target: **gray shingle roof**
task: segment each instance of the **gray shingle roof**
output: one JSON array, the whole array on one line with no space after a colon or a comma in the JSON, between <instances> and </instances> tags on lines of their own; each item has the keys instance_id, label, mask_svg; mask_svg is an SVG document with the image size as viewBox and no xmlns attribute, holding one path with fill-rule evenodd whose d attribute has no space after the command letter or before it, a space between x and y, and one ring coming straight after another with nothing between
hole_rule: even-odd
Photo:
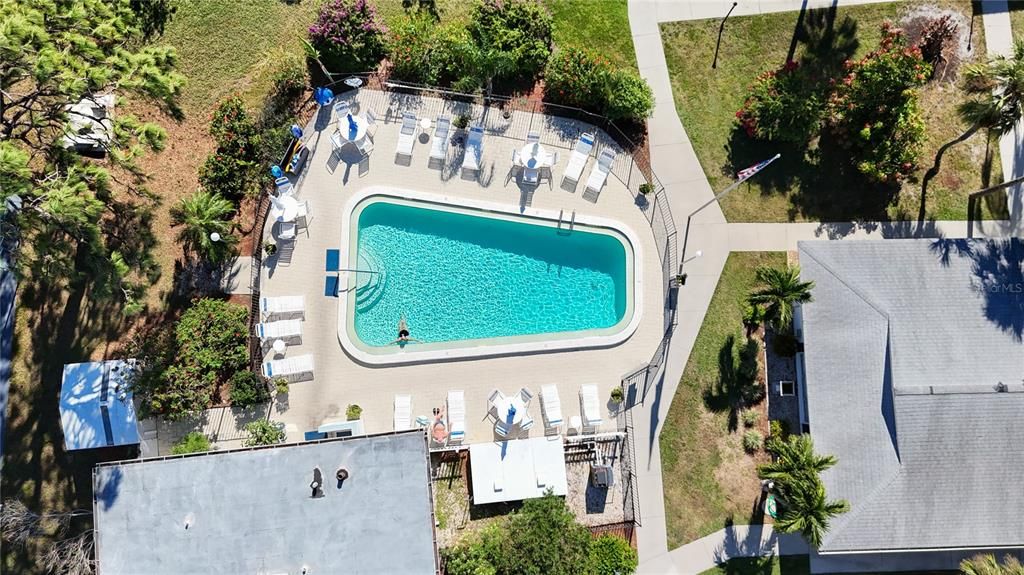
<instances>
[{"instance_id":1,"label":"gray shingle roof","mask_svg":"<svg viewBox=\"0 0 1024 575\"><path fill-rule=\"evenodd\" d=\"M221 573L298 574L305 565L310 573L435 574L433 521L426 438L421 430L403 433L343 439L148 461L133 461L99 466L93 471L98 568L99 575L133 574L170 575ZM322 468L325 496L311 499L312 469ZM334 473L340 465L349 470L350 476L339 489Z\"/></svg>"},{"instance_id":2,"label":"gray shingle roof","mask_svg":"<svg viewBox=\"0 0 1024 575\"><path fill-rule=\"evenodd\" d=\"M1024 546L1024 492L1017 479L1024 464L1024 351L1024 242L1017 240L887 240L858 242L800 242L799 247L803 279L815 280L814 301L803 308L808 410L812 436L819 452L835 454L840 463L822 475L830 497L849 499L852 510L834 521L821 547L821 552L1009 546ZM1008 393L995 391L1001 381Z\"/></svg>"}]
</instances>

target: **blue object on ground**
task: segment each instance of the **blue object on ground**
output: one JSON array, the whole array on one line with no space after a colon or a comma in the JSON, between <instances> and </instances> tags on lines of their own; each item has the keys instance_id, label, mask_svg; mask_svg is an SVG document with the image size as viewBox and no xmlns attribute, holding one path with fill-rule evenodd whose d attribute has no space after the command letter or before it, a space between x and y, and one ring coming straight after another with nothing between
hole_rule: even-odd
<instances>
[{"instance_id":1,"label":"blue object on ground","mask_svg":"<svg viewBox=\"0 0 1024 575\"><path fill-rule=\"evenodd\" d=\"M340 250L336 249L328 249L326 252L326 264L325 269L329 272L335 272L339 271L340 265Z\"/></svg>"},{"instance_id":2,"label":"blue object on ground","mask_svg":"<svg viewBox=\"0 0 1024 575\"><path fill-rule=\"evenodd\" d=\"M314 99L320 106L324 106L330 103L334 96L332 91L328 88L323 87L319 87L314 90Z\"/></svg>"},{"instance_id":3,"label":"blue object on ground","mask_svg":"<svg viewBox=\"0 0 1024 575\"><path fill-rule=\"evenodd\" d=\"M325 282L324 295L331 297L337 297L339 280L338 276L327 276Z\"/></svg>"},{"instance_id":4,"label":"blue object on ground","mask_svg":"<svg viewBox=\"0 0 1024 575\"><path fill-rule=\"evenodd\" d=\"M304 432L304 441L313 441L322 439L326 439L326 434L320 433L314 430L315 431L308 431Z\"/></svg>"},{"instance_id":5,"label":"blue object on ground","mask_svg":"<svg viewBox=\"0 0 1024 575\"><path fill-rule=\"evenodd\" d=\"M277 165L273 165L270 170L272 175L275 179L283 177L284 173L281 167Z\"/></svg>"},{"instance_id":6,"label":"blue object on ground","mask_svg":"<svg viewBox=\"0 0 1024 575\"><path fill-rule=\"evenodd\" d=\"M296 139L300 139L302 137L303 133L302 129L296 124L292 124L290 128L291 133Z\"/></svg>"}]
</instances>

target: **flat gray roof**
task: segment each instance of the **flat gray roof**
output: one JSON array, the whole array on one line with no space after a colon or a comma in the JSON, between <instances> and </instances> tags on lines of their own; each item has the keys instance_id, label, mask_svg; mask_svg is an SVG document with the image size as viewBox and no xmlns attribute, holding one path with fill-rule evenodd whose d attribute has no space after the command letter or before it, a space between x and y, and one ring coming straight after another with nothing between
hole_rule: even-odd
<instances>
[{"instance_id":1,"label":"flat gray roof","mask_svg":"<svg viewBox=\"0 0 1024 575\"><path fill-rule=\"evenodd\" d=\"M96 466L93 478L98 571L102 575L134 574L171 575L222 573L241 574L299 574L307 566L310 574L350 573L369 574L436 574L433 507L429 476L429 456L425 433L417 430L401 433L358 437L150 460L120 462ZM324 497L313 499L310 486L316 465L323 471ZM351 473L340 489L334 476L340 466Z\"/></svg>"},{"instance_id":2,"label":"flat gray roof","mask_svg":"<svg viewBox=\"0 0 1024 575\"><path fill-rule=\"evenodd\" d=\"M836 455L839 464L822 475L829 497L848 499L852 510L833 521L819 551L827 553L1024 546L1024 490L1019 488L1019 474L1024 465L1023 414L1024 405L1024 242L1018 239L941 239L838 242L799 242L802 279L815 281L814 301L802 307L809 423L817 451Z\"/></svg>"}]
</instances>

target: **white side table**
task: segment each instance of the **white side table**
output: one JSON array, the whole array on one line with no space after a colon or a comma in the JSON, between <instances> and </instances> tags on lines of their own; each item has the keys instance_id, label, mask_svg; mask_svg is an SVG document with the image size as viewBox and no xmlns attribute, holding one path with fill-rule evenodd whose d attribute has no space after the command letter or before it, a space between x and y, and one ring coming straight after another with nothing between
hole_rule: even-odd
<instances>
[{"instance_id":1,"label":"white side table","mask_svg":"<svg viewBox=\"0 0 1024 575\"><path fill-rule=\"evenodd\" d=\"M430 130L432 123L430 118L425 117L419 120L419 124L420 128L423 132L427 132Z\"/></svg>"},{"instance_id":2,"label":"white side table","mask_svg":"<svg viewBox=\"0 0 1024 575\"><path fill-rule=\"evenodd\" d=\"M287 346L286 342L282 339L278 339L273 342L272 347L273 351L278 355L283 355L285 352Z\"/></svg>"},{"instance_id":3,"label":"white side table","mask_svg":"<svg viewBox=\"0 0 1024 575\"><path fill-rule=\"evenodd\" d=\"M576 435L580 434L582 427L582 421L580 416L574 416L576 415L570 417L567 433L569 435Z\"/></svg>"}]
</instances>

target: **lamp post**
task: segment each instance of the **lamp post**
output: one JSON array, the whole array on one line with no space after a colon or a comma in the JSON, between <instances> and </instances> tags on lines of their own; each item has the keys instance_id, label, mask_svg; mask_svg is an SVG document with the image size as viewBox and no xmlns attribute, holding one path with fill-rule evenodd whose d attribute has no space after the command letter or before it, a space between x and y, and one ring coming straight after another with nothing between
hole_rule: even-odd
<instances>
[{"instance_id":1,"label":"lamp post","mask_svg":"<svg viewBox=\"0 0 1024 575\"><path fill-rule=\"evenodd\" d=\"M725 24L728 18L737 5L739 3L734 1L730 9L720 24L714 57L712 65L712 69L717 69L717 57L718 57L721 40L724 29Z\"/></svg>"},{"instance_id":2,"label":"lamp post","mask_svg":"<svg viewBox=\"0 0 1024 575\"><path fill-rule=\"evenodd\" d=\"M209 234L209 236L210 240L216 243L217 242L221 241L222 237L221 236L218 232L213 232Z\"/></svg>"}]
</instances>

